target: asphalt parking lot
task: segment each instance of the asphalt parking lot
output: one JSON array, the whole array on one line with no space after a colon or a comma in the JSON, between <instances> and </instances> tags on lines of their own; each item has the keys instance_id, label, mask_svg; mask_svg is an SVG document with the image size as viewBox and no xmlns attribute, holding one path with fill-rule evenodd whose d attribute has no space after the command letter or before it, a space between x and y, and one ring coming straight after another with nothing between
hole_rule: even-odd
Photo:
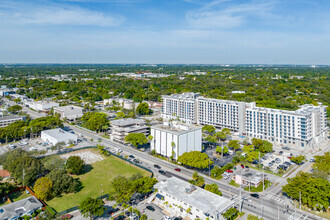
<instances>
[{"instance_id":1,"label":"asphalt parking lot","mask_svg":"<svg viewBox=\"0 0 330 220\"><path fill-rule=\"evenodd\" d=\"M143 214L146 214L148 218L149 219L160 220L164 219L165 214L162 213L162 209L157 206L154 204L143 203L139 203L136 208ZM146 208L146 206L152 206L155 210L156 211L152 211Z\"/></svg>"}]
</instances>

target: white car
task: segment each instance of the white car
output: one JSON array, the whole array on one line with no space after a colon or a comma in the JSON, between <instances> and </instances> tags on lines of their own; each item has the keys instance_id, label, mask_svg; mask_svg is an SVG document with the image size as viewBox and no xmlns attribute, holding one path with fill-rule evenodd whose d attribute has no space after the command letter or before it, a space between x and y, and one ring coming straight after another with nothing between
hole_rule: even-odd
<instances>
[{"instance_id":1,"label":"white car","mask_svg":"<svg viewBox=\"0 0 330 220\"><path fill-rule=\"evenodd\" d=\"M164 216L163 219L166 220L170 220L172 219L168 216Z\"/></svg>"}]
</instances>

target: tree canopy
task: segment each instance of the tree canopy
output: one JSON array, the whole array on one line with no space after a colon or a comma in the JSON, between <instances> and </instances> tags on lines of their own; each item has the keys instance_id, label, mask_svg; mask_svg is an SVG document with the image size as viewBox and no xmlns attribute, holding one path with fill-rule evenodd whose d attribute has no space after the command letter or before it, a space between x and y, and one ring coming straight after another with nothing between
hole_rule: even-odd
<instances>
[{"instance_id":1,"label":"tree canopy","mask_svg":"<svg viewBox=\"0 0 330 220\"><path fill-rule=\"evenodd\" d=\"M131 133L127 135L124 140L129 143L131 143L134 147L138 147L140 145L146 144L148 143L148 139L146 137L143 133Z\"/></svg>"},{"instance_id":2,"label":"tree canopy","mask_svg":"<svg viewBox=\"0 0 330 220\"><path fill-rule=\"evenodd\" d=\"M178 157L178 161L182 163L184 165L201 169L209 168L208 167L213 164L213 161L209 159L208 155L206 153L202 153L198 151L192 151L190 152L186 152L182 154L182 155Z\"/></svg>"},{"instance_id":3,"label":"tree canopy","mask_svg":"<svg viewBox=\"0 0 330 220\"><path fill-rule=\"evenodd\" d=\"M219 189L218 185L214 183L212 184L206 184L204 188L204 189L220 196L222 195L222 193Z\"/></svg>"},{"instance_id":4,"label":"tree canopy","mask_svg":"<svg viewBox=\"0 0 330 220\"><path fill-rule=\"evenodd\" d=\"M22 107L19 105L14 105L9 107L8 106L7 111L12 113L15 114L16 114L22 110Z\"/></svg>"},{"instance_id":5,"label":"tree canopy","mask_svg":"<svg viewBox=\"0 0 330 220\"><path fill-rule=\"evenodd\" d=\"M79 174L83 171L85 164L85 162L78 156L70 156L67 160L65 166L66 170L70 173L75 174Z\"/></svg>"},{"instance_id":6,"label":"tree canopy","mask_svg":"<svg viewBox=\"0 0 330 220\"><path fill-rule=\"evenodd\" d=\"M46 199L50 198L52 185L52 181L47 177L40 177L35 183L34 188L33 188L36 195L39 199L44 200L48 200Z\"/></svg>"},{"instance_id":7,"label":"tree canopy","mask_svg":"<svg viewBox=\"0 0 330 220\"><path fill-rule=\"evenodd\" d=\"M213 134L215 131L215 127L211 125L204 125L202 129L203 132L208 132L206 133Z\"/></svg>"},{"instance_id":8,"label":"tree canopy","mask_svg":"<svg viewBox=\"0 0 330 220\"><path fill-rule=\"evenodd\" d=\"M328 175L330 172L330 152L326 152L324 155L320 156L315 156L315 163L313 164L313 168L327 173Z\"/></svg>"},{"instance_id":9,"label":"tree canopy","mask_svg":"<svg viewBox=\"0 0 330 220\"><path fill-rule=\"evenodd\" d=\"M150 111L148 103L144 102L140 103L136 109L137 114L142 115L149 115L151 113L151 109Z\"/></svg>"},{"instance_id":10,"label":"tree canopy","mask_svg":"<svg viewBox=\"0 0 330 220\"><path fill-rule=\"evenodd\" d=\"M104 203L103 200L99 199L94 199L90 197L88 197L81 202L79 206L79 209L81 213L84 217L95 217L103 215L105 211Z\"/></svg>"},{"instance_id":11,"label":"tree canopy","mask_svg":"<svg viewBox=\"0 0 330 220\"><path fill-rule=\"evenodd\" d=\"M97 112L88 112L84 114L81 119L83 123L82 122L82 126L90 130L97 131L101 131L104 126L109 125L109 122L108 117L105 113Z\"/></svg>"}]
</instances>

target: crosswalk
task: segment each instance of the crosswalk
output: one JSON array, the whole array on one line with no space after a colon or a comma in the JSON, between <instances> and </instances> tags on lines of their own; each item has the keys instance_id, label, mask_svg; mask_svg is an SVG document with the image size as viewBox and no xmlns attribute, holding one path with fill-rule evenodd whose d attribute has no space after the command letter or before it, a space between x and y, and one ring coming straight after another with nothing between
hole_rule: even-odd
<instances>
[{"instance_id":1,"label":"crosswalk","mask_svg":"<svg viewBox=\"0 0 330 220\"><path fill-rule=\"evenodd\" d=\"M309 216L305 214L296 213L292 213L292 215L287 219L290 220L308 220L309 218Z\"/></svg>"},{"instance_id":2,"label":"crosswalk","mask_svg":"<svg viewBox=\"0 0 330 220\"><path fill-rule=\"evenodd\" d=\"M267 194L267 198L268 197L282 204L286 204L286 202L280 198L276 196L273 194Z\"/></svg>"}]
</instances>

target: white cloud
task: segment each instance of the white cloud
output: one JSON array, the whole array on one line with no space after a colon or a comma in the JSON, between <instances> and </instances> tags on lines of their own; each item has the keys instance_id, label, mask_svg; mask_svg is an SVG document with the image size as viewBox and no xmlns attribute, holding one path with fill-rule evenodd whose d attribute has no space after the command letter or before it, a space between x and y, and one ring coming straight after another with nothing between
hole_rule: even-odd
<instances>
[{"instance_id":1,"label":"white cloud","mask_svg":"<svg viewBox=\"0 0 330 220\"><path fill-rule=\"evenodd\" d=\"M24 5L24 4L14 9L14 5L11 5L11 10L5 10L9 8L0 7L0 22L7 24L30 25L61 25L94 26L100 26L104 27L113 26L117 26L122 23L126 19L122 16L114 16L77 7L73 7L63 6L61 7L56 5L50 6L46 6Z\"/></svg>"},{"instance_id":2,"label":"white cloud","mask_svg":"<svg viewBox=\"0 0 330 220\"><path fill-rule=\"evenodd\" d=\"M186 19L189 25L194 28L201 28L205 29L210 28L232 28L240 26L247 22L249 17L260 18L265 19L265 18L273 17L273 15L269 13L275 3L274 1L262 2L253 2L242 4L234 4L236 5L228 4L231 0L215 0L198 9L190 11L186 13Z\"/></svg>"}]
</instances>

